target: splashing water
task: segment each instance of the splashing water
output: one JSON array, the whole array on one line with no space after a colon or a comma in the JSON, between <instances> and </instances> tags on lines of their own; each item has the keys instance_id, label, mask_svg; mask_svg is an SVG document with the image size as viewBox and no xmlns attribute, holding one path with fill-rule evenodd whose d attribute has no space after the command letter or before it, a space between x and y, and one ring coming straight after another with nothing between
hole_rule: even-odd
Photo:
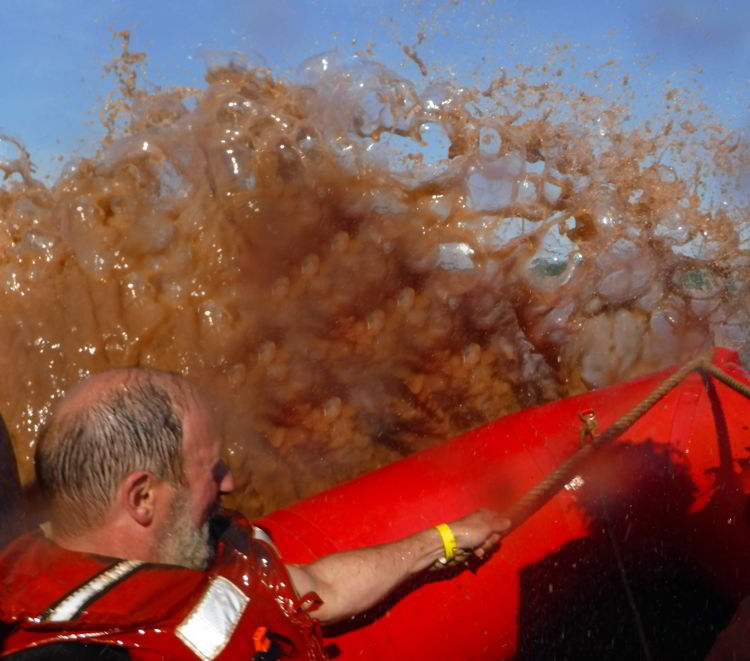
<instances>
[{"instance_id":1,"label":"splashing water","mask_svg":"<svg viewBox=\"0 0 750 661\"><path fill-rule=\"evenodd\" d=\"M8 182L0 191L0 372L0 409L8 420L25 481L30 479L34 436L52 404L69 386L93 371L135 363L180 371L217 394L231 409L225 431L234 471L240 484L235 504L251 515L290 502L515 410L611 383L680 361L715 343L748 352L750 230L741 190L730 189L748 170L747 150L738 137L713 123L685 91L669 90L666 117L637 124L630 118L626 78L612 101L562 89L553 71L501 75L485 91L432 80L422 88L372 61L341 62L332 53L305 61L293 83L275 79L268 70L225 57L212 63L204 90L138 91L130 67L143 59L127 51L114 69L125 93L119 105L112 99L102 116L110 133L96 157L71 164L53 187L34 180L29 156L20 141L1 135L0 167Z\"/></svg>"}]
</instances>

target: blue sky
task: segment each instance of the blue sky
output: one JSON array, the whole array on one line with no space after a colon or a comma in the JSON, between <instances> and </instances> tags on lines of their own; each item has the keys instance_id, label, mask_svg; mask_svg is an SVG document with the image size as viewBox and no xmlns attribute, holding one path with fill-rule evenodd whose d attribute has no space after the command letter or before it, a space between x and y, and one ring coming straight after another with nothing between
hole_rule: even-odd
<instances>
[{"instance_id":1,"label":"blue sky","mask_svg":"<svg viewBox=\"0 0 750 661\"><path fill-rule=\"evenodd\" d=\"M428 38L417 48L433 75L472 84L490 79L501 67L543 63L553 45L572 42L580 71L617 59L621 70L627 70L643 104L662 93L665 80L671 76L687 81L700 66L702 94L724 122L738 127L750 125L750 3L746 0L707 1L703 0L558 1L400 0L243 0L89 0L0 0L0 130L25 140L41 174L55 174L59 168L54 156L74 157L93 153L99 136L98 121L99 99L114 88L114 80L103 78L102 68L118 51L111 32L128 28L133 32L132 49L149 52L149 80L158 85L200 84L204 73L203 53L236 50L264 58L276 75L291 76L306 57L335 48L345 57L374 43L375 58L422 85L418 69L402 52L402 44L413 45L420 31ZM0 144L0 159L8 151Z\"/></svg>"}]
</instances>

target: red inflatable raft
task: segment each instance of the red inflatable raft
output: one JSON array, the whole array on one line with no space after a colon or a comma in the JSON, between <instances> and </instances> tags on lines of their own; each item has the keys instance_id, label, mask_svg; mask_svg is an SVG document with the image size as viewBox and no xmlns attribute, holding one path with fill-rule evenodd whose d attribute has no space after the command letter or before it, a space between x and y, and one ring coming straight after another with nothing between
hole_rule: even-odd
<instances>
[{"instance_id":1,"label":"red inflatable raft","mask_svg":"<svg viewBox=\"0 0 750 661\"><path fill-rule=\"evenodd\" d=\"M750 530L747 511L750 469L750 399L702 372L687 377L617 440L595 454L555 497L504 539L498 551L484 564L461 570L425 573L374 611L325 631L331 652L341 659L429 659L702 658L743 597L750 594ZM584 444L593 422L601 432L645 398L671 371L513 414L477 430L261 519L258 523L270 530L286 562L307 562L330 552L391 541L484 506L504 512ZM713 363L743 383L750 383L734 352L717 350Z\"/></svg>"}]
</instances>

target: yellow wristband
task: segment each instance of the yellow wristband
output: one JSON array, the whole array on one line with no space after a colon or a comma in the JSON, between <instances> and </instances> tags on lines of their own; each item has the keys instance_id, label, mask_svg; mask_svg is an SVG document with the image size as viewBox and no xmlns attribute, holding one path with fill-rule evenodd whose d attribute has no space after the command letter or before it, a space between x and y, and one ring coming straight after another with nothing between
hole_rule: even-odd
<instances>
[{"instance_id":1,"label":"yellow wristband","mask_svg":"<svg viewBox=\"0 0 750 661\"><path fill-rule=\"evenodd\" d=\"M454 558L457 545L456 544L456 540L453 532L447 524L441 524L436 527L442 539L444 547L444 562L450 561Z\"/></svg>"}]
</instances>

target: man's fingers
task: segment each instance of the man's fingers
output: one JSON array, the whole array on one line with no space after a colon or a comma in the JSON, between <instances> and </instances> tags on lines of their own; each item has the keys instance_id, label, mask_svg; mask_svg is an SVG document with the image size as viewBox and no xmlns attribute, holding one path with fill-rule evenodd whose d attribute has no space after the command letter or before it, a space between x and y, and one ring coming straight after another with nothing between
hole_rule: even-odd
<instances>
[{"instance_id":1,"label":"man's fingers","mask_svg":"<svg viewBox=\"0 0 750 661\"><path fill-rule=\"evenodd\" d=\"M497 532L501 533L506 531L510 528L512 523L510 519L503 517L499 521L497 526L495 528Z\"/></svg>"},{"instance_id":2,"label":"man's fingers","mask_svg":"<svg viewBox=\"0 0 750 661\"><path fill-rule=\"evenodd\" d=\"M479 512L484 516L485 523L496 532L503 532L511 527L511 521L506 517L501 516L500 514L492 510L482 508Z\"/></svg>"},{"instance_id":3,"label":"man's fingers","mask_svg":"<svg viewBox=\"0 0 750 661\"><path fill-rule=\"evenodd\" d=\"M498 533L493 533L479 546L474 551L475 555L479 558L483 558L487 552L497 545L501 538L501 535Z\"/></svg>"},{"instance_id":4,"label":"man's fingers","mask_svg":"<svg viewBox=\"0 0 750 661\"><path fill-rule=\"evenodd\" d=\"M494 532L482 545L483 550L488 550L492 548L497 545L500 540L500 535Z\"/></svg>"},{"instance_id":5,"label":"man's fingers","mask_svg":"<svg viewBox=\"0 0 750 661\"><path fill-rule=\"evenodd\" d=\"M512 524L510 520L494 511L487 509L481 509L455 522L452 525L459 545L466 549L473 549L474 554L478 557L483 557L487 551L497 544Z\"/></svg>"}]
</instances>

